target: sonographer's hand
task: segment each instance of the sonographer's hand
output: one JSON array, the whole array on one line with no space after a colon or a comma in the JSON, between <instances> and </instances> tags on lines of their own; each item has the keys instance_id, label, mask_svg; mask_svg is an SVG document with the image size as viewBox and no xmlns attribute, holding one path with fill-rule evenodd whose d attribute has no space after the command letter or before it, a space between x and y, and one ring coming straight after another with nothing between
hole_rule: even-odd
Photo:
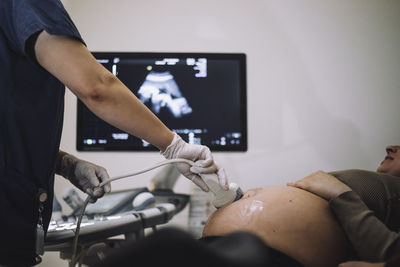
<instances>
[{"instance_id":1,"label":"sonographer's hand","mask_svg":"<svg viewBox=\"0 0 400 267\"><path fill-rule=\"evenodd\" d=\"M193 161L195 164L193 167L185 163L176 163L176 166L181 173L197 185L204 191L210 191L207 185L199 175L201 173L217 173L220 185L226 190L228 190L229 186L225 171L224 169L217 166L213 159L210 149L206 146L200 145L189 144L183 140L180 136L175 133L174 139L164 152L161 154L167 159L172 159L181 158Z\"/></svg>"},{"instance_id":2,"label":"sonographer's hand","mask_svg":"<svg viewBox=\"0 0 400 267\"><path fill-rule=\"evenodd\" d=\"M62 157L61 165L60 174L81 190L91 196L90 202L95 202L99 198L101 198L107 191L107 193L111 191L111 186L109 183L100 188L95 188L102 182L110 178L105 168L83 160L80 160L72 155L68 154Z\"/></svg>"}]
</instances>

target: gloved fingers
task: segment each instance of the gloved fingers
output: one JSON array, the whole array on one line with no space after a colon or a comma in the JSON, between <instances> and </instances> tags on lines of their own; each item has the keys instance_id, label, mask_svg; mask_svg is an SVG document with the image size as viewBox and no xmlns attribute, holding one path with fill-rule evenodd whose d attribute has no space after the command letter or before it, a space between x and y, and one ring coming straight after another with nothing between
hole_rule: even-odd
<instances>
[{"instance_id":1,"label":"gloved fingers","mask_svg":"<svg viewBox=\"0 0 400 267\"><path fill-rule=\"evenodd\" d=\"M97 201L97 197L94 196L93 191L92 189L88 188L84 191L89 195L90 199L89 200L90 203L95 203Z\"/></svg>"},{"instance_id":2,"label":"gloved fingers","mask_svg":"<svg viewBox=\"0 0 400 267\"><path fill-rule=\"evenodd\" d=\"M104 196L105 192L103 187L95 187L93 190L93 196L97 197L95 198L100 198Z\"/></svg>"},{"instance_id":3,"label":"gloved fingers","mask_svg":"<svg viewBox=\"0 0 400 267\"><path fill-rule=\"evenodd\" d=\"M220 184L222 188L225 188L223 189L227 190L229 189L229 185L226 173L224 168L218 168L217 174L219 181Z\"/></svg>"},{"instance_id":4,"label":"gloved fingers","mask_svg":"<svg viewBox=\"0 0 400 267\"><path fill-rule=\"evenodd\" d=\"M197 160L194 164L190 169L193 173L198 173L196 174L203 173L214 173L217 171L217 167L213 159L211 152L208 147L204 146L203 145L202 150L200 157L202 159Z\"/></svg>"},{"instance_id":5,"label":"gloved fingers","mask_svg":"<svg viewBox=\"0 0 400 267\"><path fill-rule=\"evenodd\" d=\"M96 174L101 183L108 180L109 178L109 176L106 170L107 169L101 168L103 167L99 167L97 168L96 169ZM109 193L111 190L111 185L110 183L106 183L103 187L103 189L105 193Z\"/></svg>"},{"instance_id":6,"label":"gloved fingers","mask_svg":"<svg viewBox=\"0 0 400 267\"><path fill-rule=\"evenodd\" d=\"M218 177L219 182L221 186L224 190L228 190L229 189L229 185L226 173L224 168L219 168L215 165L211 166L213 167L205 168L201 168L194 166L193 165L190 169L190 171L197 174L204 173L206 174L211 173L216 173Z\"/></svg>"},{"instance_id":7,"label":"gloved fingers","mask_svg":"<svg viewBox=\"0 0 400 267\"><path fill-rule=\"evenodd\" d=\"M203 190L203 191L208 192L209 190L208 186L207 185L200 176L195 173L192 173L190 170L190 165L185 163L176 163L175 165L181 174L193 182Z\"/></svg>"},{"instance_id":8,"label":"gloved fingers","mask_svg":"<svg viewBox=\"0 0 400 267\"><path fill-rule=\"evenodd\" d=\"M202 146L199 158L199 160L195 161L195 165L199 167L205 168L210 167L215 164L214 163L214 162L212 154L209 148L205 146Z\"/></svg>"},{"instance_id":9,"label":"gloved fingers","mask_svg":"<svg viewBox=\"0 0 400 267\"><path fill-rule=\"evenodd\" d=\"M82 178L86 178L88 185L87 183L87 188L89 188L91 190L92 194L89 194L92 196L98 198L102 197L104 194L105 193L103 188L101 187L99 187L100 181L99 183L99 178L96 173L96 169L95 168L93 169L88 169L88 173L87 171L86 175L87 176Z\"/></svg>"},{"instance_id":10,"label":"gloved fingers","mask_svg":"<svg viewBox=\"0 0 400 267\"><path fill-rule=\"evenodd\" d=\"M197 174L203 173L205 174L214 173L218 170L216 165L214 164L206 168L197 166L195 165L191 167L190 166L190 171Z\"/></svg>"},{"instance_id":11,"label":"gloved fingers","mask_svg":"<svg viewBox=\"0 0 400 267\"><path fill-rule=\"evenodd\" d=\"M191 174L186 177L189 179L203 190L203 191L208 192L209 190L209 188L205 182L199 175L195 174Z\"/></svg>"}]
</instances>

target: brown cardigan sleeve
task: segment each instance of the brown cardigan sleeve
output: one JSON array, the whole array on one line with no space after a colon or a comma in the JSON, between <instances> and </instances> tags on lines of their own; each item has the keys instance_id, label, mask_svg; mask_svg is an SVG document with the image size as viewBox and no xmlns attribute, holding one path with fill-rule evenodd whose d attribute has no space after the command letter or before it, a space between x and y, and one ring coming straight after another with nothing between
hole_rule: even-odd
<instances>
[{"instance_id":1,"label":"brown cardigan sleeve","mask_svg":"<svg viewBox=\"0 0 400 267\"><path fill-rule=\"evenodd\" d=\"M364 203L361 199L358 194L353 191L348 191L331 200L329 204L357 253L362 260L375 262L382 261L386 261L400 251L400 237L399 233L391 231L384 225Z\"/></svg>"}]
</instances>

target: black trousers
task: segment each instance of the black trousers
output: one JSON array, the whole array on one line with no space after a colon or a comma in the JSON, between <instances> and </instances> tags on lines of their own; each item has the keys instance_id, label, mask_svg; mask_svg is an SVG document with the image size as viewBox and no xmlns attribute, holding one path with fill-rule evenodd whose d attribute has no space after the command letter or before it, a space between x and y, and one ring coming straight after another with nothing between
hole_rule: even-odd
<instances>
[{"instance_id":1,"label":"black trousers","mask_svg":"<svg viewBox=\"0 0 400 267\"><path fill-rule=\"evenodd\" d=\"M106 256L105 260L93 266L96 267L119 267L144 266L148 267L173 266L198 266L204 267L217 266L222 267L226 266L231 267L276 267L280 266L297 267L302 265L281 252L271 249L257 236L246 232L239 232L220 237L209 237L198 239L193 238L189 233L178 229L170 228L165 228L154 233L139 241L127 243L121 248L115 250Z\"/></svg>"}]
</instances>

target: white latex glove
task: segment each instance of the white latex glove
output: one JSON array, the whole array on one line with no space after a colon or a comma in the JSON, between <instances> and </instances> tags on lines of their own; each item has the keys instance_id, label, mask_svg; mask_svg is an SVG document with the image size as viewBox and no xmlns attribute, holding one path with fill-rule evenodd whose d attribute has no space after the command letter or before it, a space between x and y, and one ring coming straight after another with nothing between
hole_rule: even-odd
<instances>
[{"instance_id":1,"label":"white latex glove","mask_svg":"<svg viewBox=\"0 0 400 267\"><path fill-rule=\"evenodd\" d=\"M208 192L209 190L208 186L204 181L199 175L201 173L209 174L210 173L216 173L218 177L221 187L228 191L229 186L225 171L224 169L217 166L213 159L210 149L208 147L201 145L189 144L183 140L180 136L175 133L174 139L164 152L161 154L167 159L172 159L181 158L193 161L195 164L193 167L185 163L177 163L175 164L178 170L187 178L193 182L198 186L204 191Z\"/></svg>"},{"instance_id":2,"label":"white latex glove","mask_svg":"<svg viewBox=\"0 0 400 267\"><path fill-rule=\"evenodd\" d=\"M68 154L62 157L61 165L60 174L81 190L91 196L90 202L94 203L97 199L102 197L105 193L111 192L111 186L109 183L105 184L102 188L95 188L102 182L110 178L105 168L83 160L80 160L72 155Z\"/></svg>"}]
</instances>

